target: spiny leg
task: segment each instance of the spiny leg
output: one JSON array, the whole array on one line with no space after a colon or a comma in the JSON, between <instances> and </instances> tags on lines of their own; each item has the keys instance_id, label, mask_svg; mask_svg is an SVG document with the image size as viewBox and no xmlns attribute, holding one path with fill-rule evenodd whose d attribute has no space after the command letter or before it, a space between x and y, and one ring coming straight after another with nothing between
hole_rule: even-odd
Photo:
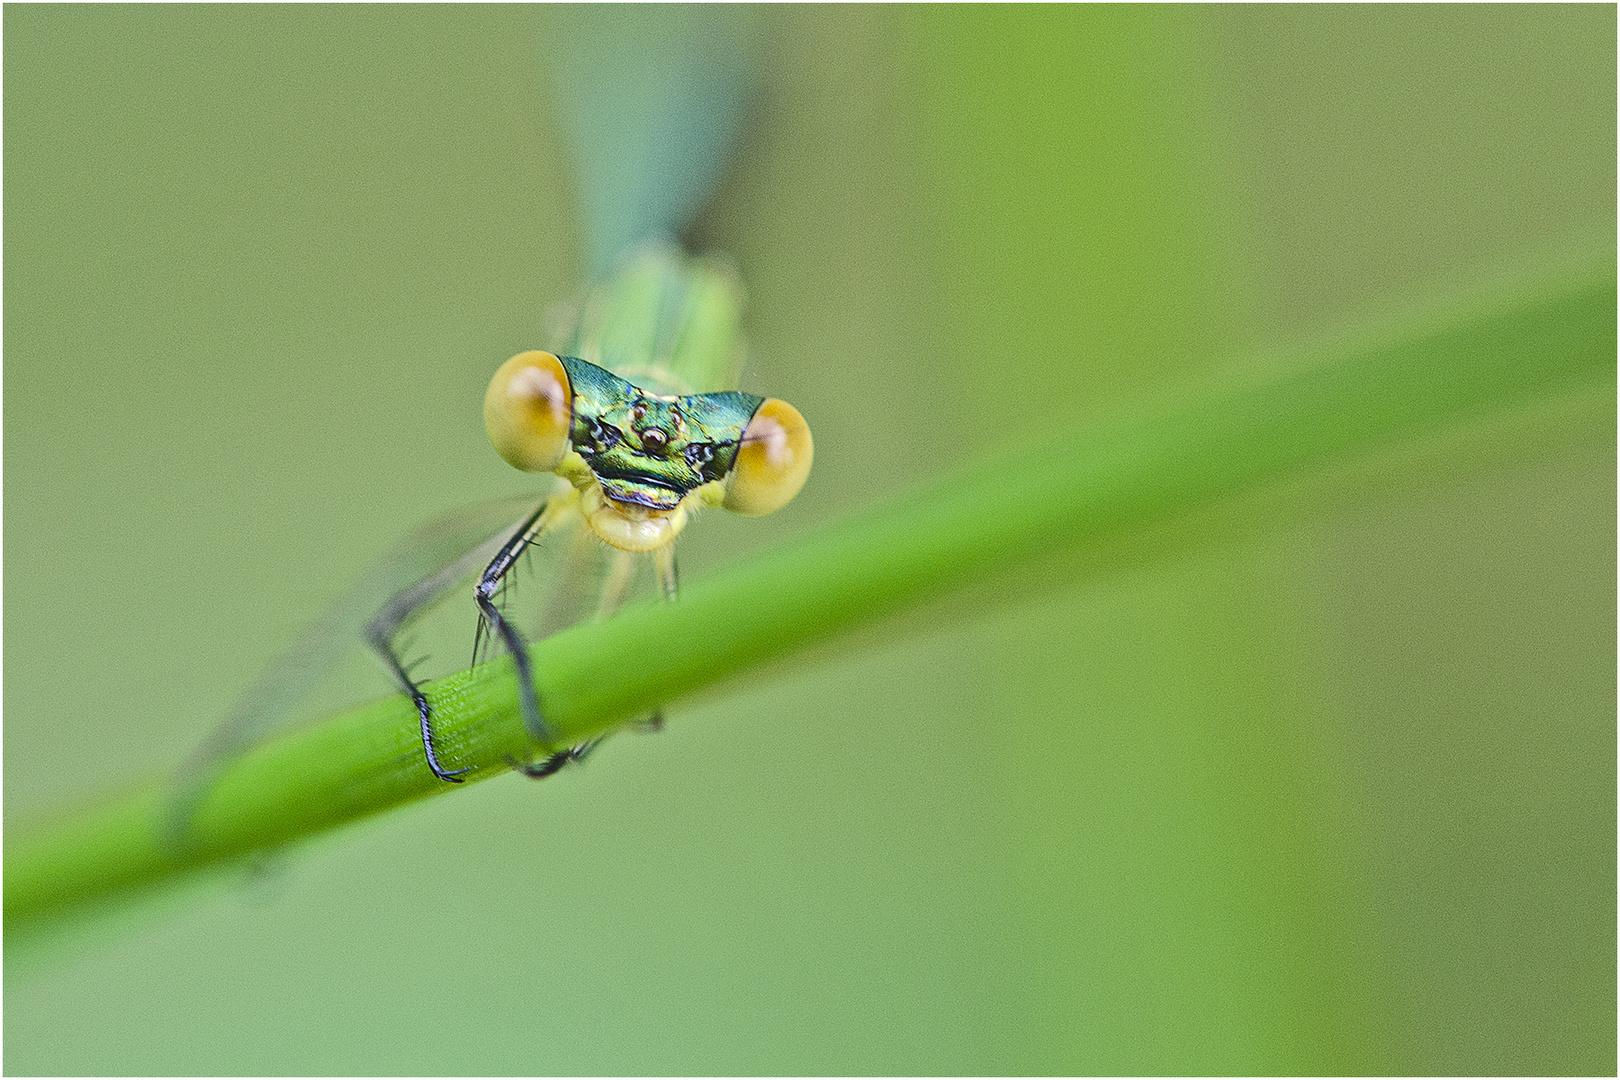
<instances>
[{"instance_id":1,"label":"spiny leg","mask_svg":"<svg viewBox=\"0 0 1620 1080\"><path fill-rule=\"evenodd\" d=\"M615 552L597 611L597 618L605 618L620 606L628 590L633 570L633 556L624 552ZM571 748L553 753L536 763L511 762L514 768L530 778L539 779L551 776L571 762L581 761L600 744L604 736L599 736ZM661 594L667 602L676 599L678 594L678 572L671 543L653 553ZM656 732L664 726L663 714L660 709L634 726L643 731Z\"/></svg>"},{"instance_id":2,"label":"spiny leg","mask_svg":"<svg viewBox=\"0 0 1620 1080\"><path fill-rule=\"evenodd\" d=\"M616 552L599 603L596 617L603 620L617 610L624 600L633 576L634 556L625 552ZM668 602L678 598L678 576L673 543L668 544L651 552L657 577L660 595ZM659 709L646 718L631 725L644 732L656 732L664 726L663 712Z\"/></svg>"},{"instance_id":3,"label":"spiny leg","mask_svg":"<svg viewBox=\"0 0 1620 1080\"><path fill-rule=\"evenodd\" d=\"M633 555L622 551L613 551L595 615L597 619L605 618L620 606L630 586L634 569ZM600 736L573 747L552 753L538 762L527 763L509 759L514 769L533 779L541 779L551 776L571 762L583 760L601 741Z\"/></svg>"},{"instance_id":4,"label":"spiny leg","mask_svg":"<svg viewBox=\"0 0 1620 1080\"><path fill-rule=\"evenodd\" d=\"M397 683L412 700L417 709L425 758L434 775L444 781L460 783L460 776L470 768L446 769L439 759L431 719L431 706L396 649L396 639L401 629L423 610L464 580L482 558L475 550L426 578L395 594L366 624L364 634L368 643L383 661ZM524 521L513 538L533 535L542 525L551 504L549 500ZM500 551L505 551L513 545L509 539Z\"/></svg>"},{"instance_id":5,"label":"spiny leg","mask_svg":"<svg viewBox=\"0 0 1620 1080\"><path fill-rule=\"evenodd\" d=\"M582 761L601 743L603 737L599 736L588 740L576 746L550 754L537 763L525 763L512 759L508 759L513 768L532 779L542 779L552 775L571 762Z\"/></svg>"},{"instance_id":6,"label":"spiny leg","mask_svg":"<svg viewBox=\"0 0 1620 1080\"><path fill-rule=\"evenodd\" d=\"M419 714L420 733L427 762L434 775L441 780L457 783L463 782L460 778L469 768L447 770L440 762L437 754L431 722L431 707L420 687L413 679L394 651L389 636L374 632L369 624L367 630L367 639L372 648L379 654L399 685L411 698Z\"/></svg>"},{"instance_id":7,"label":"spiny leg","mask_svg":"<svg viewBox=\"0 0 1620 1080\"><path fill-rule=\"evenodd\" d=\"M635 556L627 552L614 550L611 554L607 572L602 584L594 619L600 621L609 617L621 606L629 590L635 572Z\"/></svg>"},{"instance_id":8,"label":"spiny leg","mask_svg":"<svg viewBox=\"0 0 1620 1080\"><path fill-rule=\"evenodd\" d=\"M671 542L653 552L659 585L664 599L671 602L678 599L679 590L678 569L675 557L674 543Z\"/></svg>"},{"instance_id":9,"label":"spiny leg","mask_svg":"<svg viewBox=\"0 0 1620 1080\"><path fill-rule=\"evenodd\" d=\"M496 554L480 577L475 590L475 599L485 625L489 627L492 635L498 635L512 656L517 675L520 705L526 725L532 738L541 742L552 742L552 736L542 716L533 680L532 661L523 635L512 622L504 616L495 600L505 577L525 550L540 534L548 523L544 507L519 528Z\"/></svg>"},{"instance_id":10,"label":"spiny leg","mask_svg":"<svg viewBox=\"0 0 1620 1080\"><path fill-rule=\"evenodd\" d=\"M666 602L673 602L678 599L679 587L679 578L673 542L653 552L655 564L661 594ZM639 730L648 733L655 733L663 729L665 719L661 707L636 725Z\"/></svg>"}]
</instances>

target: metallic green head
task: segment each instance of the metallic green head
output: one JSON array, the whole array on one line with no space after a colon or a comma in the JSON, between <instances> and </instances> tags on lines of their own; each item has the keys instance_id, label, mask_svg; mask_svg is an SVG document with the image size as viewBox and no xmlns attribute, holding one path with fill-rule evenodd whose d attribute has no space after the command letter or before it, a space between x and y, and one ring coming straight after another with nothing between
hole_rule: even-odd
<instances>
[{"instance_id":1,"label":"metallic green head","mask_svg":"<svg viewBox=\"0 0 1620 1080\"><path fill-rule=\"evenodd\" d=\"M505 460L524 471L551 472L568 479L578 493L579 509L597 536L613 546L631 552L654 550L674 541L694 505L718 505L747 516L771 513L796 495L808 475L813 455L811 436L802 416L786 402L733 391L675 396L656 394L589 362L533 350L513 357L496 372L485 398L485 421L492 444Z\"/></svg>"},{"instance_id":2,"label":"metallic green head","mask_svg":"<svg viewBox=\"0 0 1620 1080\"><path fill-rule=\"evenodd\" d=\"M708 484L723 481L732 469L744 431L765 398L736 391L729 391L673 397L653 394L597 366L576 358L560 357L573 390L573 414L569 440L610 501L672 512L688 494Z\"/></svg>"}]
</instances>

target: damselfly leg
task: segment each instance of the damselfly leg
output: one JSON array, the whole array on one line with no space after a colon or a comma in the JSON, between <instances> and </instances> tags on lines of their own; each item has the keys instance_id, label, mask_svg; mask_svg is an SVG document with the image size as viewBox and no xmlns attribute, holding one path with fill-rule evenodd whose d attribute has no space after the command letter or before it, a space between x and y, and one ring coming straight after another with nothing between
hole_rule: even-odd
<instances>
[{"instance_id":1,"label":"damselfly leg","mask_svg":"<svg viewBox=\"0 0 1620 1080\"><path fill-rule=\"evenodd\" d=\"M634 555L615 551L596 611L596 618L607 618L621 605L628 591L634 572ZM604 736L599 736L571 748L553 753L537 762L509 761L513 768L531 778L541 779L552 775L571 762L582 762L603 740ZM661 596L667 601L678 599L678 574L673 545L668 545L652 552ZM657 732L664 727L664 714L659 710L632 726L644 732Z\"/></svg>"},{"instance_id":2,"label":"damselfly leg","mask_svg":"<svg viewBox=\"0 0 1620 1080\"><path fill-rule=\"evenodd\" d=\"M524 635L511 620L505 617L495 599L506 576L526 549L546 528L552 515L543 507L522 526L497 553L481 575L475 590L475 598L481 617L493 636L497 636L512 656L517 674L520 705L526 725L532 737L539 742L551 742L551 735L542 717L533 680L532 662Z\"/></svg>"},{"instance_id":3,"label":"damselfly leg","mask_svg":"<svg viewBox=\"0 0 1620 1080\"><path fill-rule=\"evenodd\" d=\"M418 712L424 755L431 770L441 780L458 783L469 768L449 769L441 762L433 728L431 704L400 655L395 641L402 627L466 578L469 567L459 561L395 594L365 625L365 640L380 657L402 690L410 696ZM486 625L512 653L518 674L520 703L527 727L538 741L551 740L539 709L526 642L521 632L501 611L494 599L501 583L527 547L554 522L564 499L552 498L526 518L504 542L481 574L475 593L481 617L480 638Z\"/></svg>"}]
</instances>

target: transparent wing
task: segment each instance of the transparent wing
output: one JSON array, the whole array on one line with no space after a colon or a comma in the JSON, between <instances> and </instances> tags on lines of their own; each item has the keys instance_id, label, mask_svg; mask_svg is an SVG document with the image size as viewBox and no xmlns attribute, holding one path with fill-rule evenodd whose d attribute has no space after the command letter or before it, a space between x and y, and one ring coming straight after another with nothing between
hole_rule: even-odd
<instances>
[{"instance_id":1,"label":"transparent wing","mask_svg":"<svg viewBox=\"0 0 1620 1080\"><path fill-rule=\"evenodd\" d=\"M365 626L379 618L393 618L396 627L405 625L479 571L520 522L553 495L554 491L475 504L448 514L415 531L388 552L362 579L352 586L302 633L297 641L271 663L238 700L229 713L184 764L177 779L181 791L195 793L223 765L297 718L299 701L356 647L363 647Z\"/></svg>"}]
</instances>

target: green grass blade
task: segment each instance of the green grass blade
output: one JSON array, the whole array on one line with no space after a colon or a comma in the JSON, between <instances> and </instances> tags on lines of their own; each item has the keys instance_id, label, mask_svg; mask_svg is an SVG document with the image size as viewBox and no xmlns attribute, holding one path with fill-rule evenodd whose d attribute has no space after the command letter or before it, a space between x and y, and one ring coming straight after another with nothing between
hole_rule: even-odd
<instances>
[{"instance_id":1,"label":"green grass blade","mask_svg":"<svg viewBox=\"0 0 1620 1080\"><path fill-rule=\"evenodd\" d=\"M1274 362L1246 376L1197 388L1004 454L688 587L679 604L637 607L606 623L578 627L534 645L538 689L551 724L564 740L577 740L766 661L843 633L1053 549L1055 536L1081 551L1244 495L1266 484L1401 444L1465 420L1508 410L1555 393L1613 383L1616 351L1616 279L1612 260L1485 306ZM417 798L458 790L431 777L422 761L414 711L405 699L389 699L356 709L258 748L232 765L198 805L183 845L166 830L173 790L160 781L8 840L5 856L5 926L13 932L78 904L309 835ZM431 686L443 755L481 778L506 769L506 757L530 754L508 669L449 677Z\"/></svg>"}]
</instances>

